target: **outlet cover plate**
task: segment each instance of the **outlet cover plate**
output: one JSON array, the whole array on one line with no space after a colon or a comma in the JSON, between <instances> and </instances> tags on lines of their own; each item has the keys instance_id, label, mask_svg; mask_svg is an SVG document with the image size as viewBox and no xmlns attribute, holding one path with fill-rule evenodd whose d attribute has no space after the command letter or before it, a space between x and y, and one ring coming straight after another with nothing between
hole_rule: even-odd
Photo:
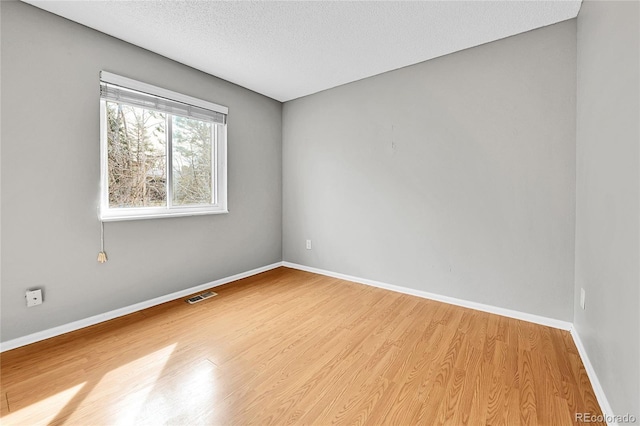
<instances>
[{"instance_id":1,"label":"outlet cover plate","mask_svg":"<svg viewBox=\"0 0 640 426\"><path fill-rule=\"evenodd\" d=\"M42 290L40 289L36 289L34 290L27 290L26 295L27 307L31 307L36 306L42 304L43 300L42 299Z\"/></svg>"}]
</instances>

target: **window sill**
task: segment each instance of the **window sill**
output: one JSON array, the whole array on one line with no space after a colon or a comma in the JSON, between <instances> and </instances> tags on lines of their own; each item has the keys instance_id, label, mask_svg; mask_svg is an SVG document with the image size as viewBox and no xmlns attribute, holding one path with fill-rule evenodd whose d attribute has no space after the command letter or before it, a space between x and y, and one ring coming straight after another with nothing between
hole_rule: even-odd
<instances>
[{"instance_id":1,"label":"window sill","mask_svg":"<svg viewBox=\"0 0 640 426\"><path fill-rule=\"evenodd\" d=\"M169 218L182 217L207 215L224 214L230 213L227 209L222 210L187 210L181 211L159 212L150 212L146 213L138 212L131 212L131 214L125 214L121 212L115 214L111 212L107 212L100 215L100 220L104 222L125 221L149 219Z\"/></svg>"}]
</instances>

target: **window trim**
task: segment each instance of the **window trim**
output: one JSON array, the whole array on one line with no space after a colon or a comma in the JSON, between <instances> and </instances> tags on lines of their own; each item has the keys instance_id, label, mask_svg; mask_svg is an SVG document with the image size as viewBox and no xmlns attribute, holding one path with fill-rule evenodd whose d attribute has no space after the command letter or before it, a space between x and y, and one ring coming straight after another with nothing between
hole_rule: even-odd
<instances>
[{"instance_id":1,"label":"window trim","mask_svg":"<svg viewBox=\"0 0 640 426\"><path fill-rule=\"evenodd\" d=\"M173 206L170 197L173 191L172 184L172 167L171 159L173 146L168 138L167 149L167 204L162 207L147 207L113 208L109 207L108 174L108 144L106 114L106 100L101 98L100 103L100 199L99 220L104 221L121 221L147 219L190 216L228 213L227 204L227 132L226 117L223 124L213 122L212 152L216 161L212 163L212 190L215 204L183 206ZM101 82L114 84L151 95L193 105L227 115L229 109L223 106L137 81L110 73L102 71L100 75ZM169 115L176 115L164 112Z\"/></svg>"}]
</instances>

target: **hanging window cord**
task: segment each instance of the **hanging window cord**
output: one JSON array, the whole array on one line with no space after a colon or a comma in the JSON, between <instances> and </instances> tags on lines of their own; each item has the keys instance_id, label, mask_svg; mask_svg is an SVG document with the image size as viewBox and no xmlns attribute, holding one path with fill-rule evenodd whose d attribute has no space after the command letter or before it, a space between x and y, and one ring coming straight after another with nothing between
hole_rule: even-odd
<instances>
[{"instance_id":1,"label":"hanging window cord","mask_svg":"<svg viewBox=\"0 0 640 426\"><path fill-rule=\"evenodd\" d=\"M99 263L103 263L107 262L108 259L106 253L104 249L104 222L100 220L101 238L101 250L98 255L97 260Z\"/></svg>"}]
</instances>

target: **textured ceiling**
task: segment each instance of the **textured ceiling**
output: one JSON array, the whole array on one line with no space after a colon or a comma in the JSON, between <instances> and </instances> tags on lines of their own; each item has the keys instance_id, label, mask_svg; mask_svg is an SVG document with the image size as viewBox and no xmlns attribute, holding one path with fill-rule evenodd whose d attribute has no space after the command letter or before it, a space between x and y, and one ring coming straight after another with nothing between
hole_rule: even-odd
<instances>
[{"instance_id":1,"label":"textured ceiling","mask_svg":"<svg viewBox=\"0 0 640 426\"><path fill-rule=\"evenodd\" d=\"M48 1L29 0L25 2L281 101L286 101L367 77L558 22L576 17L580 7L580 0L530 1L416 1L412 2L360 1L260 1L228 2L206 1Z\"/></svg>"}]
</instances>

